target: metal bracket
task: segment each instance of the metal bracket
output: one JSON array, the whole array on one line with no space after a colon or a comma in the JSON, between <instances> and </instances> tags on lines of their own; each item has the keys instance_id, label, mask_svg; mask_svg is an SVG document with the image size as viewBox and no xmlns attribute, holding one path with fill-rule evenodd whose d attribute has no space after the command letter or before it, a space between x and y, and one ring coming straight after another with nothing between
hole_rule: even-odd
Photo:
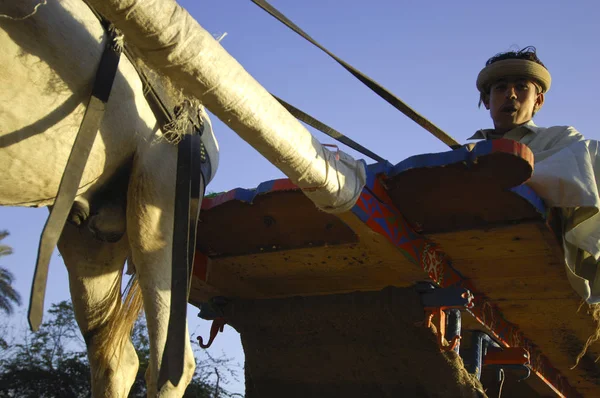
<instances>
[{"instance_id":1,"label":"metal bracket","mask_svg":"<svg viewBox=\"0 0 600 398\"><path fill-rule=\"evenodd\" d=\"M221 296L212 297L208 302L200 304L200 312L197 316L205 320L213 320L224 316L224 308L230 301L226 298Z\"/></svg>"},{"instance_id":2,"label":"metal bracket","mask_svg":"<svg viewBox=\"0 0 600 398\"><path fill-rule=\"evenodd\" d=\"M224 327L227 323L224 316L224 308L228 303L229 301L226 297L212 297L209 301L200 305L200 311L197 317L207 320L213 320L208 343L204 344L202 336L197 337L200 346L205 349L210 347L219 332L223 332Z\"/></svg>"},{"instance_id":3,"label":"metal bracket","mask_svg":"<svg viewBox=\"0 0 600 398\"><path fill-rule=\"evenodd\" d=\"M427 327L431 327L435 315L438 316L437 330L439 347L442 352L455 350L458 354L461 329L461 319L460 310L468 309L473 307L473 296L469 290L461 287L455 286L444 288L439 288L428 282L417 283L416 290L420 293L421 301L425 309ZM444 343L446 339L450 344Z\"/></svg>"},{"instance_id":4,"label":"metal bracket","mask_svg":"<svg viewBox=\"0 0 600 398\"><path fill-rule=\"evenodd\" d=\"M489 347L487 353L483 359L483 366L498 368L499 372L503 370L510 369L518 371L522 373L522 376L516 381L522 381L528 378L531 374L530 363L530 356L528 351L521 347L506 347L502 349L498 349L494 347Z\"/></svg>"},{"instance_id":5,"label":"metal bracket","mask_svg":"<svg viewBox=\"0 0 600 398\"><path fill-rule=\"evenodd\" d=\"M226 322L224 318L216 318L213 322L211 327L209 339L208 343L204 344L202 336L197 337L199 344L202 348L206 349L210 347L219 332L223 332Z\"/></svg>"},{"instance_id":6,"label":"metal bracket","mask_svg":"<svg viewBox=\"0 0 600 398\"><path fill-rule=\"evenodd\" d=\"M480 379L483 366L498 368L499 373L503 369L512 369L521 371L526 375L518 380L520 381L524 380L529 377L531 372L530 366L530 356L528 351L521 347L500 347L490 336L483 332L479 331L473 331L472 344L470 355L466 358L466 369Z\"/></svg>"}]
</instances>

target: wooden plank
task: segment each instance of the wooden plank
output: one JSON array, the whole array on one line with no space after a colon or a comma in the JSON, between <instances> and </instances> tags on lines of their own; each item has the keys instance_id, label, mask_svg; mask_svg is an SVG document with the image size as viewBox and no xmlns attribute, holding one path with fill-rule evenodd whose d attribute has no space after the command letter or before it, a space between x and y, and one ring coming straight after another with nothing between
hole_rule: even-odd
<instances>
[{"instance_id":1,"label":"wooden plank","mask_svg":"<svg viewBox=\"0 0 600 398\"><path fill-rule=\"evenodd\" d=\"M544 205L532 191L521 185L514 194L509 188L526 180L531 174L532 158L518 144L504 140L477 144L472 155L466 149L418 157L427 162L404 168L380 164L370 168L367 185L352 213L334 216L317 211L303 195L288 184L274 190L272 182L261 184L262 188L222 196L219 206L203 210L199 249L212 258L205 273L194 280L194 296L199 297L203 283L225 296L247 298L275 298L299 295L327 295L358 290L379 290L389 285L402 287L427 278L424 269L443 286L463 284L473 288L481 306L500 309L494 316L506 319L504 323L483 320L493 327L503 326L495 332L512 343L517 339L528 339L536 355L544 354L550 362L535 361L559 389L561 377L567 376L570 385L586 396L594 396L599 378L593 360L596 348L586 357L582 366L570 371L574 359L594 327L589 315L577 312L580 300L567 282L560 246L543 222ZM437 248L429 243L437 243L446 256L438 256ZM559 370L561 375L544 368L545 363ZM465 325L481 327L466 316ZM414 232L415 228L432 242Z\"/></svg>"},{"instance_id":2,"label":"wooden plank","mask_svg":"<svg viewBox=\"0 0 600 398\"><path fill-rule=\"evenodd\" d=\"M490 298L496 303L500 304L504 302L516 302L528 300L573 299L573 289L568 285L564 284L555 276L550 275L547 277L543 276L529 277L522 278L518 277L484 278L470 279L475 286L483 292L488 292Z\"/></svg>"},{"instance_id":3,"label":"wooden plank","mask_svg":"<svg viewBox=\"0 0 600 398\"><path fill-rule=\"evenodd\" d=\"M545 240L545 236L541 228L545 228L542 222L526 222L515 224L504 224L489 228L474 229L444 233L427 234L427 236L439 243L447 250L451 249L453 261L465 260L486 261L491 258L520 259L526 259L531 256L544 255L552 255L556 252ZM552 257L553 263L561 263L560 259ZM508 260L506 266L512 266Z\"/></svg>"},{"instance_id":4,"label":"wooden plank","mask_svg":"<svg viewBox=\"0 0 600 398\"><path fill-rule=\"evenodd\" d=\"M290 250L283 250L278 246L264 246L262 251L240 255L212 256L205 282L225 296L245 298L276 298L303 295L309 296L357 291L367 291L380 290L388 286L405 287L427 278L423 270L401 254L397 247L390 243L388 239L372 230L350 212L337 216L338 231L346 229L351 233L343 232L348 236L352 236L355 243L312 246ZM271 199L267 197L262 203L267 204ZM252 214L260 214L259 208ZM286 200L295 197L286 195ZM308 225L308 217L303 225Z\"/></svg>"},{"instance_id":5,"label":"wooden plank","mask_svg":"<svg viewBox=\"0 0 600 398\"><path fill-rule=\"evenodd\" d=\"M533 156L526 146L510 140L494 140L496 141L479 142L471 152L465 147L455 151L414 156L401 162L390 170L385 179L387 193L395 206L407 219L413 225L425 232L453 231L463 228L485 227L491 223L539 218L537 211L524 197L514 194L508 189L518 186L530 178L533 168ZM406 195L409 186L411 194Z\"/></svg>"},{"instance_id":6,"label":"wooden plank","mask_svg":"<svg viewBox=\"0 0 600 398\"><path fill-rule=\"evenodd\" d=\"M251 197L252 203L235 200L227 201L216 207L202 210L198 230L198 250L211 257L219 257L254 254L276 250L290 250L301 248L358 242L354 232L335 216L318 210L310 200L299 190L272 192Z\"/></svg>"},{"instance_id":7,"label":"wooden plank","mask_svg":"<svg viewBox=\"0 0 600 398\"><path fill-rule=\"evenodd\" d=\"M549 231L543 223L527 223L480 230L475 230L429 235L432 239L441 244L452 260L453 267L470 279L478 291L484 292L489 300L498 307L504 318L513 324L538 347L550 361L583 396L596 396L600 385L600 368L593 361L600 352L599 348L592 347L580 365L571 371L576 357L585 342L595 329L592 317L584 310L578 311L582 300L571 287L566 277L560 248Z\"/></svg>"},{"instance_id":8,"label":"wooden plank","mask_svg":"<svg viewBox=\"0 0 600 398\"><path fill-rule=\"evenodd\" d=\"M237 256L218 258L212 260L207 282L228 296L250 298L288 297L298 295L310 295L327 294L360 290L379 290L387 286L408 286L417 281L425 278L423 271L399 254L396 248L374 235L370 246L364 242L353 244L292 250L283 252L274 252L244 256ZM384 251L380 246L387 246Z\"/></svg>"}]
</instances>

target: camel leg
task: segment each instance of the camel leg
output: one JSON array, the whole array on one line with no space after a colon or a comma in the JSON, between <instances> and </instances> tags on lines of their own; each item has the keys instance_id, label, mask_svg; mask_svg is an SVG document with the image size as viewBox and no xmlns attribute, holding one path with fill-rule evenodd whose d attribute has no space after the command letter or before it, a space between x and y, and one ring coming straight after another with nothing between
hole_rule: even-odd
<instances>
[{"instance_id":1,"label":"camel leg","mask_svg":"<svg viewBox=\"0 0 600 398\"><path fill-rule=\"evenodd\" d=\"M129 246L126 237L113 244L97 241L86 227L79 228L67 223L59 241L58 246L68 270L71 295L76 319L86 343L92 375L92 394L93 398L108 397L127 397L138 370L138 358L128 332L131 324L137 317L140 308L132 309L134 313L127 316L121 303L121 284L123 267L129 252ZM118 325L123 323L125 318L129 318L129 325L123 329L123 344L115 346L116 337L114 332Z\"/></svg>"},{"instance_id":2,"label":"camel leg","mask_svg":"<svg viewBox=\"0 0 600 398\"><path fill-rule=\"evenodd\" d=\"M150 341L150 361L146 376L148 397L182 397L195 372L195 361L189 340L189 334L186 328L186 343L183 375L176 387L169 382L159 391L157 386L162 357L166 341L170 307L171 265L176 166L177 148L167 143L154 143L140 149L134 161L127 204L127 229L134 262L142 291Z\"/></svg>"}]
</instances>

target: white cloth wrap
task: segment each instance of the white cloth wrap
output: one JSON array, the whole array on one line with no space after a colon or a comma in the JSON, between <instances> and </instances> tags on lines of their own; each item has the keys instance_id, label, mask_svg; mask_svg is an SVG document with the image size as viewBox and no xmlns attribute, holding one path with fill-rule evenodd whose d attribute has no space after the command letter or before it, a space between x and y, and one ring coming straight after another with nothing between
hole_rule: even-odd
<instances>
[{"instance_id":1,"label":"white cloth wrap","mask_svg":"<svg viewBox=\"0 0 600 398\"><path fill-rule=\"evenodd\" d=\"M136 47L148 64L166 76L187 95L195 97L214 114L299 186L318 208L332 213L350 210L358 199L366 180L365 163L340 152L338 162L334 154L326 149L281 105L205 30L182 8L173 0L87 0L89 4L111 21L124 33L126 42Z\"/></svg>"},{"instance_id":2,"label":"white cloth wrap","mask_svg":"<svg viewBox=\"0 0 600 398\"><path fill-rule=\"evenodd\" d=\"M548 206L561 208L566 219L563 243L565 252L565 263L569 280L574 289L589 303L600 303L600 272L596 272L596 277L592 280L588 280L576 273L579 249L591 254L597 261L600 256L600 199L598 191L598 180L600 176L600 159L599 142L591 140L582 140L561 148L553 148L554 153L546 157L536 162L533 176L528 183L544 200Z\"/></svg>"}]
</instances>

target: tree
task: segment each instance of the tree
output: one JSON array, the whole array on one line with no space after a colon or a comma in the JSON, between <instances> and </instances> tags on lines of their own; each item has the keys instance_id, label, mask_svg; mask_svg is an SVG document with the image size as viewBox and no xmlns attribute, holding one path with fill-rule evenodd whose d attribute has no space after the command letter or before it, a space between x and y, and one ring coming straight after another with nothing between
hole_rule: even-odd
<instances>
[{"instance_id":1,"label":"tree","mask_svg":"<svg viewBox=\"0 0 600 398\"><path fill-rule=\"evenodd\" d=\"M37 398L81 398L90 396L90 370L83 341L77 328L71 303L64 301L52 305L49 311L49 320L44 323L37 332L27 332L22 342L16 344L10 356L0 360L0 398L10 397ZM235 372L230 369L228 359L209 357L198 362L196 373L184 396L190 398L211 398L232 396L227 391L209 381L215 372L228 373L235 377ZM132 335L132 340L140 361L140 367L134 384L129 395L131 398L146 397L146 393L144 376L149 362L149 341L146 331L145 320L142 316L135 324Z\"/></svg>"},{"instance_id":2,"label":"tree","mask_svg":"<svg viewBox=\"0 0 600 398\"><path fill-rule=\"evenodd\" d=\"M19 294L12 286L14 278L11 272L7 269L3 267L0 267L0 309L9 315L13 313L13 304L21 305L21 299ZM12 249L9 245L0 244L0 257L6 256L12 254ZM10 234L6 231L0 231L0 242Z\"/></svg>"},{"instance_id":3,"label":"tree","mask_svg":"<svg viewBox=\"0 0 600 398\"><path fill-rule=\"evenodd\" d=\"M37 333L26 332L22 342L16 344L11 357L4 359L0 365L2 373L0 377L0 397L46 398L55 397L76 398L89 396L89 368L85 352L77 349L81 347L81 341L78 337L78 332L71 304L65 301L57 304L53 304L49 310L50 317L41 327Z\"/></svg>"}]
</instances>

